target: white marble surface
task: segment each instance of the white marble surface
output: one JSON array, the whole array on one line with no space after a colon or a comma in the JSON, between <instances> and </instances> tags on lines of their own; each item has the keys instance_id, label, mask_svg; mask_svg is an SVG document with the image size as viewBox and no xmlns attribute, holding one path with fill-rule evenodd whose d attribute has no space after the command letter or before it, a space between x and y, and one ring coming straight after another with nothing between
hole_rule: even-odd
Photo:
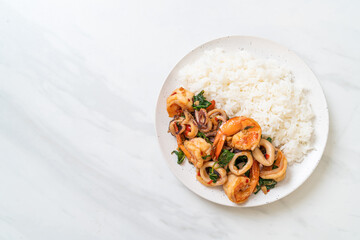
<instances>
[{"instance_id":1,"label":"white marble surface","mask_svg":"<svg viewBox=\"0 0 360 240\"><path fill-rule=\"evenodd\" d=\"M50 1L42 0L26 1L10 0L0 2L0 239L87 239L239 239L243 237L281 239L355 239L360 237L360 215L358 190L360 159L360 108L360 18L358 1L242 1L93 1L79 0ZM237 209L216 205L200 198L185 188L171 173L159 151L154 128L154 112L157 96L164 80L172 68L187 52L206 41L228 35L254 35L277 41L298 53L316 73L324 89L330 112L330 130L328 144L320 164L305 184L286 198L267 206L245 209Z\"/></svg>"}]
</instances>

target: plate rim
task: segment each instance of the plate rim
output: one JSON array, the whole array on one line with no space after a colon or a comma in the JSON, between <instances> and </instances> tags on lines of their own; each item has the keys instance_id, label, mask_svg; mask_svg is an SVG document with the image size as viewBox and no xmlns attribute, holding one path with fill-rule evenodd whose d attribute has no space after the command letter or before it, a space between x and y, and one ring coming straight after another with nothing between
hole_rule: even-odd
<instances>
[{"instance_id":1,"label":"plate rim","mask_svg":"<svg viewBox=\"0 0 360 240\"><path fill-rule=\"evenodd\" d=\"M163 157L168 167L177 180L181 182L187 189L194 193L201 198L206 200L220 205L229 207L242 208L257 207L267 205L275 202L286 197L297 190L301 186L306 182L313 173L319 164L319 163L323 157L324 152L327 145L330 125L329 122L329 111L326 97L321 83L314 72L308 64L293 51L287 47L277 42L270 40L266 38L248 35L231 35L223 37L217 38L206 42L199 45L183 56L171 69L169 73L163 82L161 87L158 93L158 97L156 102L155 113L155 128L158 146ZM325 140L321 148L317 147L320 153L319 157L315 163L313 168L311 169L303 180L299 181L298 185L290 191L282 195L278 198L255 205L248 206L250 205L237 204L233 205L227 204L223 204L212 199L207 198L201 195L194 190L181 180L181 178L173 171L171 166L167 159L168 156L162 151L161 146L159 134L158 135L159 130L157 126L158 118L157 114L161 99L160 100L160 95L164 88L166 83L170 76L182 61L192 53L206 45L219 41L223 40L229 38L245 38L254 39L258 40L265 41L272 44L284 49L293 54L299 60L304 63L305 67L313 74L317 83L319 84L321 92L321 97L324 101L325 105L325 110L324 114L327 127L326 126Z\"/></svg>"}]
</instances>

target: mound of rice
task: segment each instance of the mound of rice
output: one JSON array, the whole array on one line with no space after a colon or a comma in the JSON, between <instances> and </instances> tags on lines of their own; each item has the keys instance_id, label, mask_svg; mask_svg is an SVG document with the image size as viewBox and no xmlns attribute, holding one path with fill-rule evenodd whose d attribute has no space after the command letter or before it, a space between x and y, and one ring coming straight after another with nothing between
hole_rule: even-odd
<instances>
[{"instance_id":1,"label":"mound of rice","mask_svg":"<svg viewBox=\"0 0 360 240\"><path fill-rule=\"evenodd\" d=\"M284 153L288 160L289 164L302 161L305 154L311 150L310 144L313 132L312 120L313 114L311 107L307 100L304 90L296 87L293 82L293 76L290 70L276 61L271 59L262 59L256 58L247 52L240 50L236 52L228 53L221 49L215 49L210 51L205 51L204 55L192 64L184 67L179 73L179 78L185 88L195 93L205 90L205 95L207 99L215 99L217 108L225 109L229 117L238 116L247 116L253 118L260 124L263 133L263 137L271 137L275 146L280 148Z\"/></svg>"}]
</instances>

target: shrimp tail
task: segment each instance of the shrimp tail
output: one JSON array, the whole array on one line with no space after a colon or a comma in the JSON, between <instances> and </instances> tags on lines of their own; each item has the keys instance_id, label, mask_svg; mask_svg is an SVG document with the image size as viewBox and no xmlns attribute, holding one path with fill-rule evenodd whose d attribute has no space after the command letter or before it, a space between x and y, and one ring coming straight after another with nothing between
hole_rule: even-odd
<instances>
[{"instance_id":1,"label":"shrimp tail","mask_svg":"<svg viewBox=\"0 0 360 240\"><path fill-rule=\"evenodd\" d=\"M183 144L183 141L179 133L177 136L176 134L177 144L178 142L178 147L183 151L185 155L188 159L192 159L192 157L191 153L187 150Z\"/></svg>"},{"instance_id":2,"label":"shrimp tail","mask_svg":"<svg viewBox=\"0 0 360 240\"><path fill-rule=\"evenodd\" d=\"M226 139L226 135L225 135L220 132L220 133L217 134L215 138L211 153L212 159L217 160L221 152L224 145Z\"/></svg>"}]
</instances>

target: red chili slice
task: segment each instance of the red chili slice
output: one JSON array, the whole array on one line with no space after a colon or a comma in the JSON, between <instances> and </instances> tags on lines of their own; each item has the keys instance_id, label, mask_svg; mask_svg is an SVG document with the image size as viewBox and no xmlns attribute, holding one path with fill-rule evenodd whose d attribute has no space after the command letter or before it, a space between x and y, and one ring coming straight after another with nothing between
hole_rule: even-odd
<instances>
[{"instance_id":1,"label":"red chili slice","mask_svg":"<svg viewBox=\"0 0 360 240\"><path fill-rule=\"evenodd\" d=\"M177 124L175 122L174 127L176 132L180 131L178 129L178 128Z\"/></svg>"},{"instance_id":2,"label":"red chili slice","mask_svg":"<svg viewBox=\"0 0 360 240\"><path fill-rule=\"evenodd\" d=\"M211 103L211 105L205 109L208 111L213 110L215 107L215 100L212 100Z\"/></svg>"},{"instance_id":3,"label":"red chili slice","mask_svg":"<svg viewBox=\"0 0 360 240\"><path fill-rule=\"evenodd\" d=\"M191 133L191 126L187 124L186 123L185 134L186 136L190 131Z\"/></svg>"}]
</instances>

